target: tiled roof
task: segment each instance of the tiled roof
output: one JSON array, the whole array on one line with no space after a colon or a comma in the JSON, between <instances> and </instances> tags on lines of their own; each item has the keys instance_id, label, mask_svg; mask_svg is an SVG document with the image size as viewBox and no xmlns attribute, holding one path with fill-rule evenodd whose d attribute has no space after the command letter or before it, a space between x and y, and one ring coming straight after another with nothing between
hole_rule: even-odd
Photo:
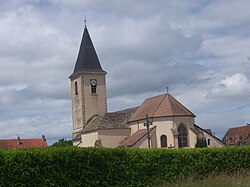
<instances>
[{"instance_id":1,"label":"tiled roof","mask_svg":"<svg viewBox=\"0 0 250 187\"><path fill-rule=\"evenodd\" d=\"M94 117L88 124L84 129L83 132L87 132L95 130L104 129L119 129L128 128L127 123L127 122L131 115L135 112L136 108L131 108L124 110L110 113L106 113L103 115L99 115Z\"/></svg>"},{"instance_id":2,"label":"tiled roof","mask_svg":"<svg viewBox=\"0 0 250 187\"><path fill-rule=\"evenodd\" d=\"M15 139L4 139L0 140L0 149L8 149L25 148L44 147L48 147L47 142L42 139L19 139L21 140Z\"/></svg>"},{"instance_id":3,"label":"tiled roof","mask_svg":"<svg viewBox=\"0 0 250 187\"><path fill-rule=\"evenodd\" d=\"M88 31L86 27L85 27L81 43L77 59L74 70L73 74L70 77L76 74L84 71L84 72L88 71L93 72L102 72L106 73L102 68L101 66L97 55L93 44Z\"/></svg>"},{"instance_id":4,"label":"tiled roof","mask_svg":"<svg viewBox=\"0 0 250 187\"><path fill-rule=\"evenodd\" d=\"M161 117L180 116L191 116L195 117L195 115L184 106L171 95L168 93L146 99L138 108L134 114L133 114L129 120L129 122L138 120L145 119L147 113L150 117Z\"/></svg>"},{"instance_id":5,"label":"tiled roof","mask_svg":"<svg viewBox=\"0 0 250 187\"><path fill-rule=\"evenodd\" d=\"M141 129L143 130L139 130L132 135L127 138L126 138L120 143L119 147L132 147L134 145L140 140L147 135L147 129ZM150 129L150 132L154 129L156 128L154 127Z\"/></svg>"},{"instance_id":6,"label":"tiled roof","mask_svg":"<svg viewBox=\"0 0 250 187\"><path fill-rule=\"evenodd\" d=\"M238 127L230 128L228 130L224 136L222 140L225 143L227 143L227 138L230 142L230 145L236 145L237 141L237 138L239 138L239 140L243 143L244 143L248 144L250 135L250 126L249 124L247 125Z\"/></svg>"}]
</instances>

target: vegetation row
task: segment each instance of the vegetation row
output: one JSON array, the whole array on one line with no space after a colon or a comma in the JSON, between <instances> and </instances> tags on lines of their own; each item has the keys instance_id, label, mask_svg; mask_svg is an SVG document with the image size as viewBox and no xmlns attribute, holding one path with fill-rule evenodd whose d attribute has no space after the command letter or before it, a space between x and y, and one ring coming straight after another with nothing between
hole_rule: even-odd
<instances>
[{"instance_id":1,"label":"vegetation row","mask_svg":"<svg viewBox=\"0 0 250 187\"><path fill-rule=\"evenodd\" d=\"M60 148L53 147L40 149L0 150L0 186L134 186L151 186L165 181L169 182L184 177L194 177L201 178L212 174L245 171L250 169L250 146L241 147L214 149L208 148L186 149L127 149L83 148L70 147Z\"/></svg>"}]
</instances>

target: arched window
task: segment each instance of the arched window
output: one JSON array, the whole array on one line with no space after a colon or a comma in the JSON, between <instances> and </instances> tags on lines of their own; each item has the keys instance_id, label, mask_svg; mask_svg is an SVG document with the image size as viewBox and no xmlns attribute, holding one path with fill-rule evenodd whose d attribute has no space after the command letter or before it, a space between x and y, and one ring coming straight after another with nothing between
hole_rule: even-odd
<instances>
[{"instance_id":1,"label":"arched window","mask_svg":"<svg viewBox=\"0 0 250 187\"><path fill-rule=\"evenodd\" d=\"M188 147L188 138L187 129L184 124L180 124L178 128L178 147L182 148L183 147Z\"/></svg>"},{"instance_id":2,"label":"arched window","mask_svg":"<svg viewBox=\"0 0 250 187\"><path fill-rule=\"evenodd\" d=\"M97 89L96 86L91 85L91 92L92 94L96 94L97 93Z\"/></svg>"},{"instance_id":3,"label":"arched window","mask_svg":"<svg viewBox=\"0 0 250 187\"><path fill-rule=\"evenodd\" d=\"M167 136L165 135L161 135L160 139L161 143L161 147L167 147Z\"/></svg>"}]
</instances>

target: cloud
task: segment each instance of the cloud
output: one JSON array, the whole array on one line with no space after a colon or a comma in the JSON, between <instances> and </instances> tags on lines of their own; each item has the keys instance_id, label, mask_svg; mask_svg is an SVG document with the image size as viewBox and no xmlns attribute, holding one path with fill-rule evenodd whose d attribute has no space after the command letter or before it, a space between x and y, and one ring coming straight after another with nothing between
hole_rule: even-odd
<instances>
[{"instance_id":1,"label":"cloud","mask_svg":"<svg viewBox=\"0 0 250 187\"><path fill-rule=\"evenodd\" d=\"M214 86L208 95L208 97L213 98L228 98L226 97L233 98L237 98L248 97L249 99L250 93L250 82L247 76L241 73L238 73L231 76L229 76L222 80L218 82L216 82Z\"/></svg>"},{"instance_id":2,"label":"cloud","mask_svg":"<svg viewBox=\"0 0 250 187\"><path fill-rule=\"evenodd\" d=\"M71 122L65 119L57 120L56 121L50 118L50 124L47 124L47 120L46 117L42 116L37 116L33 117L29 116L30 117L22 117L14 119L5 120L0 122L0 125L3 130L2 130L0 138L15 138L16 136L20 136L23 138L39 138L43 135L47 135L46 136L48 140L62 137L69 138L72 126L71 128Z\"/></svg>"},{"instance_id":3,"label":"cloud","mask_svg":"<svg viewBox=\"0 0 250 187\"><path fill-rule=\"evenodd\" d=\"M71 114L70 83L68 77L72 72L75 64L84 25L83 18L87 16L87 26L103 68L107 73L108 109L112 111L137 106L149 97L165 92L168 85L170 93L197 115L196 122L206 128L213 128L222 135L231 126L249 122L249 80L250 68L249 51L250 45L249 28L249 9L250 3L246 0L238 2L232 0L224 1L187 1L161 1L157 3L153 1L140 2L132 0L127 1L77 0L10 0L0 2L0 71L0 127L5 130L0 132L0 137L11 137L20 131L23 137L40 137L42 132L50 138L71 137ZM237 11L237 15L231 13Z\"/></svg>"}]
</instances>

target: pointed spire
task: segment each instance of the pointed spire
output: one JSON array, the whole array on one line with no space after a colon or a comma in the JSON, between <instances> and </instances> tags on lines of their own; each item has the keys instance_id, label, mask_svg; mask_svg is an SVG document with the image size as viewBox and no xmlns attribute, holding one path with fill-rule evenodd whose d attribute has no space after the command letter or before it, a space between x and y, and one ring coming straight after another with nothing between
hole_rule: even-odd
<instances>
[{"instance_id":1,"label":"pointed spire","mask_svg":"<svg viewBox=\"0 0 250 187\"><path fill-rule=\"evenodd\" d=\"M86 17L85 20L85 26L81 43L80 48L76 62L73 74L71 76L77 73L82 72L102 72L106 73L102 68L101 66L97 55L93 44L90 37L89 33L86 26Z\"/></svg>"}]
</instances>

